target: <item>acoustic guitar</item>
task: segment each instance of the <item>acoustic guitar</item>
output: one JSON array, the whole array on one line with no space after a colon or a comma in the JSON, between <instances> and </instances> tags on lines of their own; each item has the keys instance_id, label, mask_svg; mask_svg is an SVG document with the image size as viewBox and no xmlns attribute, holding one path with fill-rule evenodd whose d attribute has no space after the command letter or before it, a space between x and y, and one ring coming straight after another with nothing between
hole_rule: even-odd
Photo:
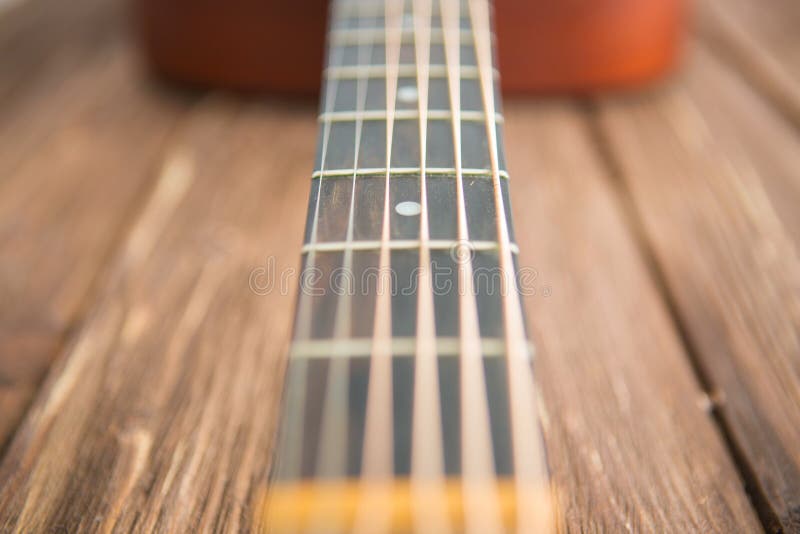
<instances>
[{"instance_id":1,"label":"acoustic guitar","mask_svg":"<svg viewBox=\"0 0 800 534\"><path fill-rule=\"evenodd\" d=\"M262 519L265 532L451 533L553 532L555 512L537 409L537 394L521 296L527 289L523 270L518 268L503 144L503 120L493 22L499 21L503 71L511 89L589 89L651 79L674 63L682 9L676 2L661 0L502 2L495 12L487 0L334 0L330 6L321 94L320 129L302 256L302 274L273 470ZM145 0L140 5L145 38L154 67L177 79L250 89L312 90L317 79L315 54L322 50L324 8L321 3L233 1L225 11L217 2ZM633 26L620 23L632 14L641 19ZM594 10L592 20L586 5L620 8Z\"/></svg>"}]
</instances>

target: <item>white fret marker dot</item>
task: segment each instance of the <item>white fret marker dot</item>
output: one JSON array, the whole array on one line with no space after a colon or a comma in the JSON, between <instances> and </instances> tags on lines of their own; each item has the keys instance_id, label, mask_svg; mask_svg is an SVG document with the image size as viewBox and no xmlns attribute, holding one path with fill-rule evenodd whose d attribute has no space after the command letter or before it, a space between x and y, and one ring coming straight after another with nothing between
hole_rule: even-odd
<instances>
[{"instance_id":1,"label":"white fret marker dot","mask_svg":"<svg viewBox=\"0 0 800 534\"><path fill-rule=\"evenodd\" d=\"M421 212L421 206L419 203L412 201L406 201L398 203L395 207L395 211L399 214L407 217L419 215Z\"/></svg>"},{"instance_id":2,"label":"white fret marker dot","mask_svg":"<svg viewBox=\"0 0 800 534\"><path fill-rule=\"evenodd\" d=\"M403 86L398 89L397 97L401 102L410 104L417 102L418 98L418 93L416 87L412 86Z\"/></svg>"}]
</instances>

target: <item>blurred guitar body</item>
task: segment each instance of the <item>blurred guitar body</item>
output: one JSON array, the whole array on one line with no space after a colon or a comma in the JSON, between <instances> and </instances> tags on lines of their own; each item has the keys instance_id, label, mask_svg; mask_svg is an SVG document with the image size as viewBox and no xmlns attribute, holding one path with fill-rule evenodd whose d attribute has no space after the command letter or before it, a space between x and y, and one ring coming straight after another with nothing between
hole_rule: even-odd
<instances>
[{"instance_id":1,"label":"blurred guitar body","mask_svg":"<svg viewBox=\"0 0 800 534\"><path fill-rule=\"evenodd\" d=\"M671 70L680 55L680 43L686 16L685 0L496 0L494 12L503 90L507 92L559 92L584 93L607 89L635 87L656 80ZM152 68L165 77L197 85L232 88L237 90L313 94L319 91L328 1L324 0L136 0L136 14L146 56Z\"/></svg>"}]
</instances>

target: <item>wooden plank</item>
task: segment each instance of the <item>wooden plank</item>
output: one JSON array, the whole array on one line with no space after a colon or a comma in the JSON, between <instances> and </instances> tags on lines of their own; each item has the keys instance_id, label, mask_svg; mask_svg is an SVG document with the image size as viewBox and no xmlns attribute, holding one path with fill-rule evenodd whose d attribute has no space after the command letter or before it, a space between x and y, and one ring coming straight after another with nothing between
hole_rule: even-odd
<instances>
[{"instance_id":1,"label":"wooden plank","mask_svg":"<svg viewBox=\"0 0 800 534\"><path fill-rule=\"evenodd\" d=\"M67 332L78 325L97 274L151 183L151 169L177 120L190 99L168 97L139 77L131 51L118 43L109 45L101 54L95 52L58 84L52 80L61 67L30 79L24 94L9 100L0 99L0 253L3 259L0 269L0 451L27 406ZM0 52L0 70L5 70L7 54Z\"/></svg>"},{"instance_id":2,"label":"wooden plank","mask_svg":"<svg viewBox=\"0 0 800 534\"><path fill-rule=\"evenodd\" d=\"M569 532L746 532L759 528L733 464L707 410L708 399L698 385L667 311L629 230L586 122L572 107L560 104L511 103L506 108L509 160L518 239L522 251L521 267L535 269L534 294L526 298L531 323L538 345L537 376L543 390L544 426L548 452L561 507L562 528Z\"/></svg>"},{"instance_id":3,"label":"wooden plank","mask_svg":"<svg viewBox=\"0 0 800 534\"><path fill-rule=\"evenodd\" d=\"M768 530L794 532L800 529L800 306L800 265L797 254L798 140L753 93L740 87L742 80L730 74L710 55L696 49L693 61L688 65L685 84L640 98L609 100L601 103L600 124L641 223L643 233L674 302L675 309L701 371L714 392L722 422L761 517Z\"/></svg>"},{"instance_id":4,"label":"wooden plank","mask_svg":"<svg viewBox=\"0 0 800 534\"><path fill-rule=\"evenodd\" d=\"M797 31L800 26L800 4L792 0L703 0L697 3L697 20L701 35L713 46L716 52L738 66L744 76L770 98L796 126L800 127L800 58L800 36Z\"/></svg>"},{"instance_id":5,"label":"wooden plank","mask_svg":"<svg viewBox=\"0 0 800 534\"><path fill-rule=\"evenodd\" d=\"M265 487L282 368L291 321L297 274L285 281L291 292L278 285L266 295L260 294L269 268L297 269L316 128L312 106L297 108L282 101L266 106L250 105L242 117L237 103L213 100L193 114L191 121L170 146L157 185L115 261L102 300L53 373L14 441L0 471L8 481L0 493L0 530L43 531L48 529L189 532L206 530L249 531ZM249 286L254 273L259 292Z\"/></svg>"}]
</instances>

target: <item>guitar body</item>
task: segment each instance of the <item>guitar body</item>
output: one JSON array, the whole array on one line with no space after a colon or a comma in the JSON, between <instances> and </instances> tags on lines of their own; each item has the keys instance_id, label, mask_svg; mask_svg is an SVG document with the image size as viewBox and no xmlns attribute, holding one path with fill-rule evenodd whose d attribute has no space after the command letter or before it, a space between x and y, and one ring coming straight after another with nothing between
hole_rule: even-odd
<instances>
[{"instance_id":1,"label":"guitar body","mask_svg":"<svg viewBox=\"0 0 800 534\"><path fill-rule=\"evenodd\" d=\"M674 66L680 54L680 42L685 20L685 0L497 0L495 20L503 90L513 92L588 92L608 88L631 87L658 79ZM285 0L136 0L137 17L147 59L155 71L166 77L191 84L231 88L241 90L309 94L318 93L323 57L327 0Z\"/></svg>"}]
</instances>

